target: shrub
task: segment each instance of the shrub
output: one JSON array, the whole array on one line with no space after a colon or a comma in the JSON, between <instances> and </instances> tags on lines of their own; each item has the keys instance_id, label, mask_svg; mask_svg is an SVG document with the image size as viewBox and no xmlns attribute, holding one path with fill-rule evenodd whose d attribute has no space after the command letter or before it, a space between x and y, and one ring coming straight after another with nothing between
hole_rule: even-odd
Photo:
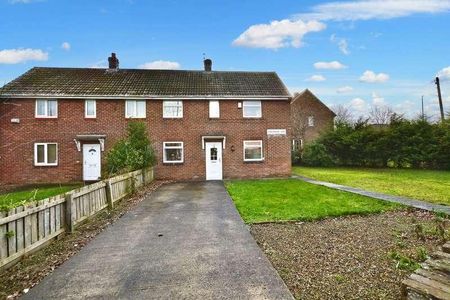
<instances>
[{"instance_id":1,"label":"shrub","mask_svg":"<svg viewBox=\"0 0 450 300\"><path fill-rule=\"evenodd\" d=\"M108 153L106 157L106 161L107 169L110 175L132 171L140 169L154 165L155 161L155 155L147 132L145 123L141 122L129 122L127 130L127 138L118 141Z\"/></svg>"},{"instance_id":2,"label":"shrub","mask_svg":"<svg viewBox=\"0 0 450 300\"><path fill-rule=\"evenodd\" d=\"M302 158L302 162L306 165L311 166L320 166L322 167L331 166L334 164L332 158L323 144L315 142L307 144L304 149Z\"/></svg>"}]
</instances>

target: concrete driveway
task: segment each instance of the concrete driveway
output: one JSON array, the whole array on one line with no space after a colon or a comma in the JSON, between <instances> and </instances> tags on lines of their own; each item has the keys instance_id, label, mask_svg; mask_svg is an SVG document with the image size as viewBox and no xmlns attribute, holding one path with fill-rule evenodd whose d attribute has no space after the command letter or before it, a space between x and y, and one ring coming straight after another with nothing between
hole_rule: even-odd
<instances>
[{"instance_id":1,"label":"concrete driveway","mask_svg":"<svg viewBox=\"0 0 450 300\"><path fill-rule=\"evenodd\" d=\"M293 299L283 282L257 245L239 215L222 182L192 182L166 185L151 194L136 207L99 235L78 253L26 294L23 299L83 299L87 298L126 299Z\"/></svg>"}]
</instances>

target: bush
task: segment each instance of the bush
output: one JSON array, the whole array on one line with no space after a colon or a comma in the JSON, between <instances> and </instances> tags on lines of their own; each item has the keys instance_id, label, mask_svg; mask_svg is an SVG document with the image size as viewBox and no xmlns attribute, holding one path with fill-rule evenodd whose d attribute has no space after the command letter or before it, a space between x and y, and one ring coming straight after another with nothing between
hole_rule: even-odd
<instances>
[{"instance_id":1,"label":"bush","mask_svg":"<svg viewBox=\"0 0 450 300\"><path fill-rule=\"evenodd\" d=\"M325 167L335 165L332 158L323 144L314 142L306 145L303 152L302 161L305 165L312 166L316 166Z\"/></svg>"},{"instance_id":2,"label":"bush","mask_svg":"<svg viewBox=\"0 0 450 300\"><path fill-rule=\"evenodd\" d=\"M110 175L128 172L155 165L155 155L147 132L145 123L141 122L129 122L127 130L127 139L119 140L108 153L106 157L106 161L107 169Z\"/></svg>"}]
</instances>

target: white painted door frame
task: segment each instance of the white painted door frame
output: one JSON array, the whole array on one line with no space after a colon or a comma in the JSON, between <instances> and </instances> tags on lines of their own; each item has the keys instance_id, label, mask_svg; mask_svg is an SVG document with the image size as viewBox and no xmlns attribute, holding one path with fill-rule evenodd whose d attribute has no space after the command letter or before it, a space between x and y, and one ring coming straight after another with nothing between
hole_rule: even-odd
<instances>
[{"instance_id":1,"label":"white painted door frame","mask_svg":"<svg viewBox=\"0 0 450 300\"><path fill-rule=\"evenodd\" d=\"M83 144L83 181L96 181L101 179L101 149L100 144Z\"/></svg>"},{"instance_id":2,"label":"white painted door frame","mask_svg":"<svg viewBox=\"0 0 450 300\"><path fill-rule=\"evenodd\" d=\"M222 150L222 142L205 142L205 153L206 175L206 180L222 180L223 178Z\"/></svg>"}]
</instances>

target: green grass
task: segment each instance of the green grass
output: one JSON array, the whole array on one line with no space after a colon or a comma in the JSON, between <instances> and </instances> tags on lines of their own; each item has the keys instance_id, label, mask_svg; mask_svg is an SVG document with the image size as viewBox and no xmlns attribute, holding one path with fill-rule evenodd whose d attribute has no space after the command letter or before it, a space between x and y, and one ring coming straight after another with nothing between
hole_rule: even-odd
<instances>
[{"instance_id":1,"label":"green grass","mask_svg":"<svg viewBox=\"0 0 450 300\"><path fill-rule=\"evenodd\" d=\"M421 170L389 169L370 169L348 168L324 168L294 167L293 172L298 175L302 175L311 178L368 190L393 195L403 196L425 201L439 204L450 205L450 171Z\"/></svg>"},{"instance_id":2,"label":"green grass","mask_svg":"<svg viewBox=\"0 0 450 300\"><path fill-rule=\"evenodd\" d=\"M401 207L396 204L385 202L362 196L311 184L295 179L276 179L272 180L259 180L227 181L225 184L241 215L245 222L250 223L296 220L308 221L330 217L334 217L352 214L365 214L382 212Z\"/></svg>"},{"instance_id":3,"label":"green grass","mask_svg":"<svg viewBox=\"0 0 450 300\"><path fill-rule=\"evenodd\" d=\"M14 207L22 205L27 202L33 201L40 200L53 196L67 192L80 186L81 185L53 185L55 186L50 186L32 187L20 190L0 194L0 206L3 210Z\"/></svg>"}]
</instances>

